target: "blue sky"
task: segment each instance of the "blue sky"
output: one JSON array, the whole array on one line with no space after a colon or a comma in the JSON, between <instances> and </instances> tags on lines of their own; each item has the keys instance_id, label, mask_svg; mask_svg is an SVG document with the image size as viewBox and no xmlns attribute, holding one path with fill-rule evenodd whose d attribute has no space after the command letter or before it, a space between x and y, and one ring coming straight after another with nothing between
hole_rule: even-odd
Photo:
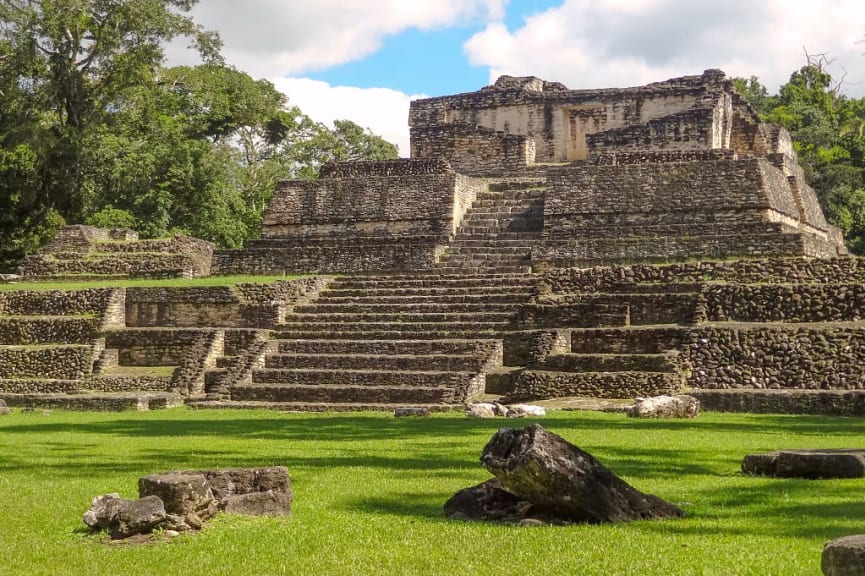
<instances>
[{"instance_id":1,"label":"blue sky","mask_svg":"<svg viewBox=\"0 0 865 576\"><path fill-rule=\"evenodd\" d=\"M812 0L794 4L788 0L726 0L722 2L689 0L291 0L201 0L192 13L198 22L221 33L227 61L255 77L269 79L309 116L326 123L347 117L398 144L403 155L408 153L407 113L410 99L478 90L502 74L534 75L575 88L634 86L718 67L732 76L757 76L773 91L805 62L805 54L825 54L831 62L829 70L837 78L844 78L843 90L852 96L865 96L865 3L860 0Z\"/></svg>"}]
</instances>

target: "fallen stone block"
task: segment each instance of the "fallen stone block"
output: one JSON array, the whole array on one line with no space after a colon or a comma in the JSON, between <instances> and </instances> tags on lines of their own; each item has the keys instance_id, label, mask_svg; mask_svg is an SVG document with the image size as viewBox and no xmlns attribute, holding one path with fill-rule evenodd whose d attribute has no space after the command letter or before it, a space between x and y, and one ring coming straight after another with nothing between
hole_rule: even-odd
<instances>
[{"instance_id":1,"label":"fallen stone block","mask_svg":"<svg viewBox=\"0 0 865 576\"><path fill-rule=\"evenodd\" d=\"M9 408L4 400L0 399L0 416L4 415L8 415L12 413L12 410Z\"/></svg>"},{"instance_id":2,"label":"fallen stone block","mask_svg":"<svg viewBox=\"0 0 865 576\"><path fill-rule=\"evenodd\" d=\"M637 398L633 406L626 410L627 416L638 418L659 418L663 419L680 418L694 418L699 414L700 402L695 397L687 395L662 395L648 398Z\"/></svg>"},{"instance_id":3,"label":"fallen stone block","mask_svg":"<svg viewBox=\"0 0 865 576\"><path fill-rule=\"evenodd\" d=\"M492 403L474 403L466 406L465 415L469 417L484 418L493 418L497 416L497 407Z\"/></svg>"},{"instance_id":4,"label":"fallen stone block","mask_svg":"<svg viewBox=\"0 0 865 576\"><path fill-rule=\"evenodd\" d=\"M683 517L683 511L658 497L640 492L619 478L591 455L536 424L520 430L504 428L498 431L483 449L481 462L500 481L502 488L522 499L532 503L534 512L549 517L571 522L595 523Z\"/></svg>"},{"instance_id":5,"label":"fallen stone block","mask_svg":"<svg viewBox=\"0 0 865 576\"><path fill-rule=\"evenodd\" d=\"M93 530L108 530L112 539L126 538L135 535L149 533L165 522L168 516L162 500L155 496L150 496L136 500L128 500L120 498L118 494L113 493L95 497L90 509L84 514L84 522Z\"/></svg>"},{"instance_id":6,"label":"fallen stone block","mask_svg":"<svg viewBox=\"0 0 865 576\"><path fill-rule=\"evenodd\" d=\"M203 472L218 504L219 509L228 513L258 516L285 516L290 514L293 496L288 469L283 466L230 469Z\"/></svg>"},{"instance_id":7,"label":"fallen stone block","mask_svg":"<svg viewBox=\"0 0 865 576\"><path fill-rule=\"evenodd\" d=\"M204 522L215 516L219 509L219 502L215 497L204 475L200 473L176 472L171 472L144 477L139 479L139 497L143 499L149 497L157 497L164 503L164 507L167 513L181 517L187 524L196 529L202 528Z\"/></svg>"},{"instance_id":8,"label":"fallen stone block","mask_svg":"<svg viewBox=\"0 0 865 576\"><path fill-rule=\"evenodd\" d=\"M19 281L21 278L21 276L17 274L0 274L0 283L13 283Z\"/></svg>"},{"instance_id":9,"label":"fallen stone block","mask_svg":"<svg viewBox=\"0 0 865 576\"><path fill-rule=\"evenodd\" d=\"M833 449L817 450L786 450L760 454L745 455L740 468L746 474L788 478L821 479L846 478L865 478L865 449Z\"/></svg>"},{"instance_id":10,"label":"fallen stone block","mask_svg":"<svg viewBox=\"0 0 865 576\"><path fill-rule=\"evenodd\" d=\"M407 417L427 417L431 415L429 408L425 407L399 407L394 410L394 417L398 418Z\"/></svg>"},{"instance_id":11,"label":"fallen stone block","mask_svg":"<svg viewBox=\"0 0 865 576\"><path fill-rule=\"evenodd\" d=\"M545 408L539 406L524 404L515 404L507 407L506 418L513 418L538 417L546 417L546 412Z\"/></svg>"},{"instance_id":12,"label":"fallen stone block","mask_svg":"<svg viewBox=\"0 0 865 576\"><path fill-rule=\"evenodd\" d=\"M865 576L865 534L848 536L829 541L824 546L821 559L821 568L824 576Z\"/></svg>"}]
</instances>

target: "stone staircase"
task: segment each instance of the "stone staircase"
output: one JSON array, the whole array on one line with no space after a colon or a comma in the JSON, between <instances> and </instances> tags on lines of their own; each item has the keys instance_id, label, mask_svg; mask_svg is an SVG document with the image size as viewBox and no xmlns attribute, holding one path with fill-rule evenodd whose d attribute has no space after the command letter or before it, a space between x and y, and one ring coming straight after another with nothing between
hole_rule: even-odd
<instances>
[{"instance_id":1,"label":"stone staircase","mask_svg":"<svg viewBox=\"0 0 865 576\"><path fill-rule=\"evenodd\" d=\"M489 191L479 195L465 216L455 237L444 253L440 256L433 269L436 273L465 273L484 272L507 273L529 272L531 268L531 250L538 243L543 227L544 197L545 180L519 180L512 182L504 181L492 183Z\"/></svg>"},{"instance_id":2,"label":"stone staircase","mask_svg":"<svg viewBox=\"0 0 865 576\"><path fill-rule=\"evenodd\" d=\"M425 406L435 410L451 409L485 393L486 373L502 364L502 334L508 330L517 308L536 294L536 277L523 274L475 274L462 274L370 276L348 276L334 279L309 303L295 306L251 365L248 376L224 387L208 386L208 401L198 405L245 407L264 407L291 410L391 410L396 406Z\"/></svg>"}]
</instances>

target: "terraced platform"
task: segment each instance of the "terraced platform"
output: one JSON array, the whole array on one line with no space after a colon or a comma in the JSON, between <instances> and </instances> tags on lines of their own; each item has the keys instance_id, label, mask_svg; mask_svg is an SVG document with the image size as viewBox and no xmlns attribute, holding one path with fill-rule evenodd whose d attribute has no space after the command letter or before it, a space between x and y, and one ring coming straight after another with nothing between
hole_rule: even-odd
<instances>
[{"instance_id":1,"label":"terraced platform","mask_svg":"<svg viewBox=\"0 0 865 576\"><path fill-rule=\"evenodd\" d=\"M395 406L420 405L439 410L460 406L485 392L485 373L502 365L502 334L508 330L520 302L529 301L537 292L537 277L524 274L408 274L381 276L347 276L334 279L310 301L287 313L281 326L272 332L270 342L259 352L246 381L217 386L218 377L210 376L206 402L196 402L195 406L260 406L296 410L332 406L336 409L369 408L392 411Z\"/></svg>"}]
</instances>

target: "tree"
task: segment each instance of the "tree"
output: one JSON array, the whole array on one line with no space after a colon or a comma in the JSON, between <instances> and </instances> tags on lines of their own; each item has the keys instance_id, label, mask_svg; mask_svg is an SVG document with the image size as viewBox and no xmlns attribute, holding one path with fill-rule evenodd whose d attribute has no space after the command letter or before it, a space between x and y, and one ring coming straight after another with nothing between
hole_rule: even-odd
<instances>
[{"instance_id":1,"label":"tree","mask_svg":"<svg viewBox=\"0 0 865 576\"><path fill-rule=\"evenodd\" d=\"M824 56L809 57L806 65L791 74L789 82L781 86L776 96L768 95L756 78L733 80L738 90L758 111L765 120L783 126L789 130L809 184L814 187L828 220L842 230L849 249L856 254L865 254L865 119L865 99L848 99L840 90L840 86L825 69L826 60Z\"/></svg>"},{"instance_id":2,"label":"tree","mask_svg":"<svg viewBox=\"0 0 865 576\"><path fill-rule=\"evenodd\" d=\"M180 36L188 36L205 60L218 61L219 40L215 34L204 31L186 15L197 0L0 0L0 106L3 110L0 127L4 174L0 179L4 223L0 228L0 262L20 256L18 246L27 245L49 221L48 216L56 213L69 221L82 221L87 203L83 166L87 163L88 139L105 121L105 116L126 101L128 92L148 82L162 61L164 43ZM20 172L26 167L26 177Z\"/></svg>"}]
</instances>

